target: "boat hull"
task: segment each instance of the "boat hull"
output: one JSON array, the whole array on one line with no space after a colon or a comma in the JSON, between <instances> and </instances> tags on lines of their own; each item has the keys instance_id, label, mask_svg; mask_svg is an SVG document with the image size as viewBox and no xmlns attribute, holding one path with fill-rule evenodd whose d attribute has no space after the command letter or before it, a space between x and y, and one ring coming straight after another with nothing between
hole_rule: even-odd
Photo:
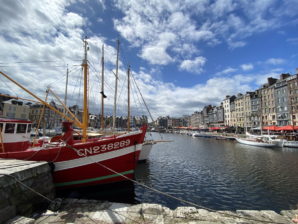
<instances>
[{"instance_id":1,"label":"boat hull","mask_svg":"<svg viewBox=\"0 0 298 224\"><path fill-rule=\"evenodd\" d=\"M40 161L46 161L53 164L53 176L54 184L60 188L71 188L110 183L122 181L133 178L136 166L140 153L145 134L145 129L134 133L106 138L93 139L87 142L76 142L71 145L65 145L65 143L54 143L40 147L31 148L25 151L1 153L0 158L11 158L23 160Z\"/></svg>"},{"instance_id":2,"label":"boat hull","mask_svg":"<svg viewBox=\"0 0 298 224\"><path fill-rule=\"evenodd\" d=\"M285 147L298 148L298 141L288 141L286 139L283 143L283 147Z\"/></svg>"},{"instance_id":3,"label":"boat hull","mask_svg":"<svg viewBox=\"0 0 298 224\"><path fill-rule=\"evenodd\" d=\"M242 144L253 146L262 147L270 147L268 148L274 147L278 144L274 143L260 142L259 142L251 140L244 139L238 138L236 138L236 141Z\"/></svg>"},{"instance_id":4,"label":"boat hull","mask_svg":"<svg viewBox=\"0 0 298 224\"><path fill-rule=\"evenodd\" d=\"M152 149L154 143L152 142L145 142L142 147L139 158L139 161L145 161L147 160Z\"/></svg>"}]
</instances>

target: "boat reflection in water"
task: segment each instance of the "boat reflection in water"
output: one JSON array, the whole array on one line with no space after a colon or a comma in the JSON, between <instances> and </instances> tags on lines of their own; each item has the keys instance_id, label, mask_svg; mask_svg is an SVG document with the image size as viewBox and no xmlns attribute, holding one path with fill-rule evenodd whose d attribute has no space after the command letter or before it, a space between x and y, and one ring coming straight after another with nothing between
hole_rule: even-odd
<instances>
[{"instance_id":1,"label":"boat reflection in water","mask_svg":"<svg viewBox=\"0 0 298 224\"><path fill-rule=\"evenodd\" d=\"M70 198L80 199L103 200L107 200L105 201L124 203L134 204L138 203L135 198L135 188L133 182L129 181L121 181L123 182L119 182L111 184L100 185L84 187L79 188L75 189L58 189L56 192L56 196L59 198Z\"/></svg>"}]
</instances>

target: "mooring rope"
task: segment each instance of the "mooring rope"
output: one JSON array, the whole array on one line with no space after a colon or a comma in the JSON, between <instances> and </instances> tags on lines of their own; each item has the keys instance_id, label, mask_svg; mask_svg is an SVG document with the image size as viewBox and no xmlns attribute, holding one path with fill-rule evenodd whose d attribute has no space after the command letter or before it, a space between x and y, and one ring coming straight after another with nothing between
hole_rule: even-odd
<instances>
[{"instance_id":1,"label":"mooring rope","mask_svg":"<svg viewBox=\"0 0 298 224\"><path fill-rule=\"evenodd\" d=\"M269 221L256 219L248 217L246 217L234 214L228 214L224 212L220 211L217 211L213 209L199 205L195 203L179 198L169 194L156 189L148 186L144 184L130 178L129 178L122 174L98 162L93 160L92 158L85 155L84 156L84 157L89 158L92 162L97 164L106 169L124 178L125 179L130 181L147 189L155 192L168 197L192 206L199 208L204 209L208 211L213 212L224 215L225 216L229 216L235 218L245 219L247 220L260 222L265 223L285 224L284 223ZM66 146L73 150L77 153L77 149L66 143L65 142Z\"/></svg>"}]
</instances>

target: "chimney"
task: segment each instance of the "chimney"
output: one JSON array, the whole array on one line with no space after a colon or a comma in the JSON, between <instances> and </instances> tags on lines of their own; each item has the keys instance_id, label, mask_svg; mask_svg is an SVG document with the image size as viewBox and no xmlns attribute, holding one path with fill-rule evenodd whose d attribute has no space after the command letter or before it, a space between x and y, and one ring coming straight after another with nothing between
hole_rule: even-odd
<instances>
[{"instance_id":1,"label":"chimney","mask_svg":"<svg viewBox=\"0 0 298 224\"><path fill-rule=\"evenodd\" d=\"M280 79L284 80L285 79L291 76L290 75L289 73L284 74L286 73L284 73L280 75Z\"/></svg>"},{"instance_id":2,"label":"chimney","mask_svg":"<svg viewBox=\"0 0 298 224\"><path fill-rule=\"evenodd\" d=\"M270 77L268 79L267 77L268 83L269 87L270 86L276 83L277 79Z\"/></svg>"}]
</instances>

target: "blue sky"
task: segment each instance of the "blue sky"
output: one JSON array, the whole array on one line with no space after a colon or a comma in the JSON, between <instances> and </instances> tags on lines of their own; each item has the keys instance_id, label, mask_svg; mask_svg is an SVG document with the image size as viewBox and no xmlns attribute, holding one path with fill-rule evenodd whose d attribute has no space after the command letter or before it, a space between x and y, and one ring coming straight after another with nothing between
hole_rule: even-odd
<instances>
[{"instance_id":1,"label":"blue sky","mask_svg":"<svg viewBox=\"0 0 298 224\"><path fill-rule=\"evenodd\" d=\"M88 35L90 71L90 106L92 111L98 113L100 107L98 98L101 49L102 44L105 44L106 82L105 92L108 96L106 103L107 114L111 112L113 103L114 77L116 54L116 39L120 39L120 71L118 99L118 114L125 113L125 87L127 66L131 65L133 75L154 117L167 115L178 116L190 114L208 104L219 105L225 96L256 89L266 82L267 77L278 77L282 73L295 74L298 66L298 5L297 0L211 0L188 0L182 1L158 0L110 0L34 0L30 1L20 0L3 0L0 9L0 69L26 86L42 97L48 85L63 99L66 65L70 67L69 103L81 104L80 71L79 63L83 56L82 38ZM0 92L19 96L30 97L1 77L0 82ZM140 101L133 89L134 113L139 114L145 111L140 106Z\"/></svg>"}]
</instances>

